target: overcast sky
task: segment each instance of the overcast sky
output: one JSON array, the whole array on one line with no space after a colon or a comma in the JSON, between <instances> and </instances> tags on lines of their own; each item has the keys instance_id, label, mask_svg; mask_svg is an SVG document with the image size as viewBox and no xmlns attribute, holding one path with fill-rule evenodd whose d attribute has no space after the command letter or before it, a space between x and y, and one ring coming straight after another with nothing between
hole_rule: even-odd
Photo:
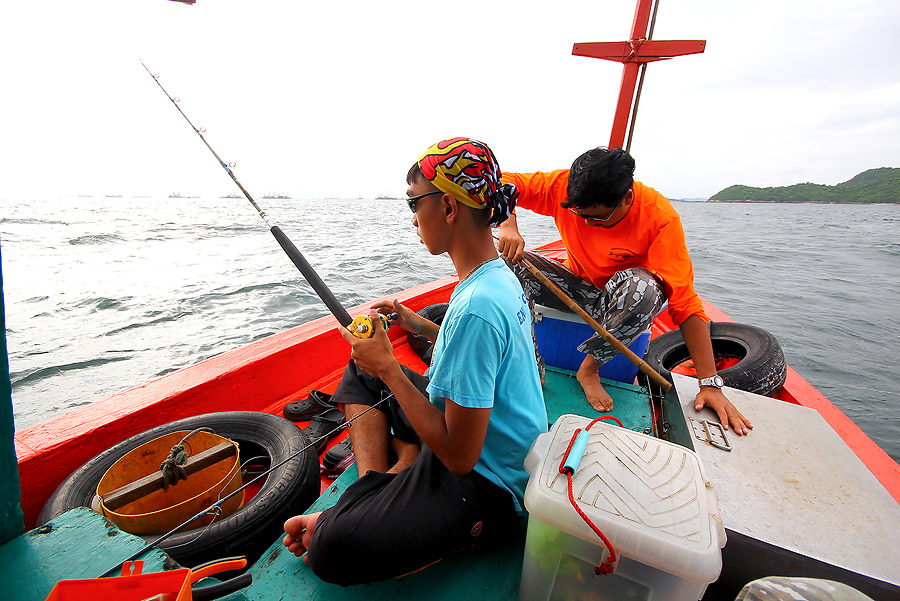
<instances>
[{"instance_id":1,"label":"overcast sky","mask_svg":"<svg viewBox=\"0 0 900 601\"><path fill-rule=\"evenodd\" d=\"M297 0L198 0L194 6L163 0L44 0L4 2L0 40L0 201L44 195L222 195L236 190L222 169L140 65L143 59L197 127L205 127L207 139L255 197L277 192L303 198L402 195L407 167L432 143L448 136L472 136L491 144L504 171L533 171L567 167L584 149L607 144L621 75L620 64L570 55L573 43L626 40L634 14L633 1L550 2L304 2ZM706 197L731 184L774 186L805 182L837 184L868 168L900 165L900 2L881 0L762 0L739 2L716 0L661 0L654 39L707 39L707 52L649 65L632 149L639 179L672 198Z\"/></svg>"}]
</instances>

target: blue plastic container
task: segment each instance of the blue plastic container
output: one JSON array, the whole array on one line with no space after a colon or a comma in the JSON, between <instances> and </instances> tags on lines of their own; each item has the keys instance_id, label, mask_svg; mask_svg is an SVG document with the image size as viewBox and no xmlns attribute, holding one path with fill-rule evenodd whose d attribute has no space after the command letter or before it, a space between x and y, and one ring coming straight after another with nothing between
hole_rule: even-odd
<instances>
[{"instance_id":1,"label":"blue plastic container","mask_svg":"<svg viewBox=\"0 0 900 601\"><path fill-rule=\"evenodd\" d=\"M586 355L578 351L577 346L594 334L594 330L576 314L536 305L535 334L540 352L546 365L576 372ZM599 373L601 378L627 383L633 383L639 369L625 357L618 355L600 368ZM649 343L650 333L645 331L628 347L639 357L643 357Z\"/></svg>"}]
</instances>

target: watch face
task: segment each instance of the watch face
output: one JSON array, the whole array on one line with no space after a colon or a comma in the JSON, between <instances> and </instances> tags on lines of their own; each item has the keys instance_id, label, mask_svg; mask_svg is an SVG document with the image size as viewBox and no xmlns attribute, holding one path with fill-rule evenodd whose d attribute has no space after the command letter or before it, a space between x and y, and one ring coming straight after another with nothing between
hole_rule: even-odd
<instances>
[{"instance_id":1,"label":"watch face","mask_svg":"<svg viewBox=\"0 0 900 601\"><path fill-rule=\"evenodd\" d=\"M717 375L700 380L700 386L711 386L721 388L724 386L724 381L722 377Z\"/></svg>"}]
</instances>

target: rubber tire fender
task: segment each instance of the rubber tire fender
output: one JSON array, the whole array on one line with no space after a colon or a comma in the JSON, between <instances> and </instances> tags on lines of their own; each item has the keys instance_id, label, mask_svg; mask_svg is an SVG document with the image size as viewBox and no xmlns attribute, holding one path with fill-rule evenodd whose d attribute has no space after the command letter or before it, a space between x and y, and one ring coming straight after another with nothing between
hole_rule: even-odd
<instances>
[{"instance_id":1,"label":"rubber tire fender","mask_svg":"<svg viewBox=\"0 0 900 601\"><path fill-rule=\"evenodd\" d=\"M786 379L787 369L782 349L773 335L762 328L745 324L722 322L710 322L710 333L715 358L728 357L741 359L738 363L718 372L728 386L764 396L771 396L781 389ZM655 338L649 343L645 357L647 363L665 377L669 378L670 370L691 357L680 331L676 329Z\"/></svg>"},{"instance_id":2,"label":"rubber tire fender","mask_svg":"<svg viewBox=\"0 0 900 601\"><path fill-rule=\"evenodd\" d=\"M204 533L205 526L177 532L158 546L182 565L193 566L227 556L246 555L251 565L283 532L283 524L286 519L307 509L320 493L320 478L318 458L313 446L273 471L266 477L257 493L235 512L217 519ZM219 435L239 443L242 463L253 457L268 455L269 467L274 466L310 444L310 439L299 427L284 418L263 412L243 411L229 411L193 416L162 425L133 436L101 453L84 464L63 481L47 501L38 518L38 525L42 525L73 508L91 505L98 484L104 473L127 452L157 437L176 431L210 427ZM153 542L164 533L141 536L148 542Z\"/></svg>"},{"instance_id":3,"label":"rubber tire fender","mask_svg":"<svg viewBox=\"0 0 900 601\"><path fill-rule=\"evenodd\" d=\"M425 336L411 332L407 332L407 338L410 348L420 356L426 365L430 365L433 348L433 343L426 338ZM424 307L416 313L440 326L448 307L448 303L438 303Z\"/></svg>"}]
</instances>

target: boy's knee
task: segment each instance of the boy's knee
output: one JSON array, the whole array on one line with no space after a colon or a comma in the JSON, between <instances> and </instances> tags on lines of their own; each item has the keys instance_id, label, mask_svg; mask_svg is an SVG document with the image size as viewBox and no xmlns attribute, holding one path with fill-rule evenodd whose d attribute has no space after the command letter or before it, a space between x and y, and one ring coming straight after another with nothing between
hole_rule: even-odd
<instances>
[{"instance_id":1,"label":"boy's knee","mask_svg":"<svg viewBox=\"0 0 900 601\"><path fill-rule=\"evenodd\" d=\"M355 555L356 549L347 536L335 531L326 524L322 530L317 529L307 555L308 564L316 576L324 582L345 586L360 583L352 577L359 564Z\"/></svg>"}]
</instances>

